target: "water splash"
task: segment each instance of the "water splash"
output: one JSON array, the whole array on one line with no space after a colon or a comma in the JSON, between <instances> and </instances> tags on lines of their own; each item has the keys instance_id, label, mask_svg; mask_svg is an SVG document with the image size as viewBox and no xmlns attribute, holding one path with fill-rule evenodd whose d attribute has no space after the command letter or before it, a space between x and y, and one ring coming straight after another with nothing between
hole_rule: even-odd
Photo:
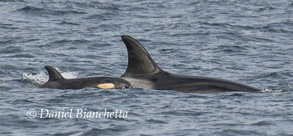
<instances>
[{"instance_id":1,"label":"water splash","mask_svg":"<svg viewBox=\"0 0 293 136\"><path fill-rule=\"evenodd\" d=\"M22 76L22 81L26 81L31 82L34 84L39 85L41 85L48 81L49 77L45 72L41 72L37 74L23 73ZM58 72L59 71L63 77L69 79L76 78L78 77L78 73L76 72L63 72L58 68L56 68Z\"/></svg>"},{"instance_id":2,"label":"water splash","mask_svg":"<svg viewBox=\"0 0 293 136\"><path fill-rule=\"evenodd\" d=\"M266 88L262 90L261 89L261 93L280 93L284 91L280 89L279 90L275 90Z\"/></svg>"},{"instance_id":3,"label":"water splash","mask_svg":"<svg viewBox=\"0 0 293 136\"><path fill-rule=\"evenodd\" d=\"M293 89L293 82L290 82L288 85L289 89Z\"/></svg>"},{"instance_id":4,"label":"water splash","mask_svg":"<svg viewBox=\"0 0 293 136\"><path fill-rule=\"evenodd\" d=\"M61 73L62 76L67 79L77 78L78 77L78 73L76 72L64 72L58 68L56 66L55 68L56 70Z\"/></svg>"},{"instance_id":5,"label":"water splash","mask_svg":"<svg viewBox=\"0 0 293 136\"><path fill-rule=\"evenodd\" d=\"M47 75L43 72L39 72L41 73L35 74L23 73L22 76L22 81L28 81L38 85L42 85L43 84L47 81L48 81L49 78L48 75Z\"/></svg>"}]
</instances>

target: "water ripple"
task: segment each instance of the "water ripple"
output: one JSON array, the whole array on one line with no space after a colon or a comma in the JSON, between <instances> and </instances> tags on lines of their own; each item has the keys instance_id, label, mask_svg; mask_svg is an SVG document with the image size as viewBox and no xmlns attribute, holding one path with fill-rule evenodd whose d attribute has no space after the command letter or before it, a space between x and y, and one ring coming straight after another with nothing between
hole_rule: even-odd
<instances>
[{"instance_id":1,"label":"water ripple","mask_svg":"<svg viewBox=\"0 0 293 136\"><path fill-rule=\"evenodd\" d=\"M289 0L273 1L239 1L235 0L221 1L212 1L172 0L168 2L160 1L87 1L83 0L65 1L56 0L44 1L35 1L27 0L13 1L1 0L0 5L0 45L0 108L2 109L0 135L171 135L289 135L293 133L291 127L293 94L292 79L292 40L293 34L292 7L293 3ZM80 90L65 90L38 88L49 79L43 66L48 65L55 66L67 78L102 76L111 76L120 77L127 67L127 51L120 37L124 34L128 34L139 40L145 47L159 66L170 72L187 75L197 75L224 78L262 88L264 93L245 93L231 92L215 94L189 94L168 90L162 91L143 89L102 90L85 88ZM86 109L90 111L100 111L106 109L112 111L119 109L130 112L127 119L37 119L29 119L26 112L30 109L68 110L77 108Z\"/></svg>"}]
</instances>

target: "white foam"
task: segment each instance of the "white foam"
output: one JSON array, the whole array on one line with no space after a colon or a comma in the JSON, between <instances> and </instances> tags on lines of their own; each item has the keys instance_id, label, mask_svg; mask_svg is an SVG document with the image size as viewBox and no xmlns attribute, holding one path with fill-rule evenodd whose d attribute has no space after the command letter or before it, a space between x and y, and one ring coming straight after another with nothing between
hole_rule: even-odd
<instances>
[{"instance_id":1,"label":"white foam","mask_svg":"<svg viewBox=\"0 0 293 136\"><path fill-rule=\"evenodd\" d=\"M22 76L22 80L25 81L30 81L35 84L41 85L45 83L47 80L48 82L48 77L49 79L48 75L47 75L43 72L39 72L41 73L35 74L23 73Z\"/></svg>"},{"instance_id":2,"label":"white foam","mask_svg":"<svg viewBox=\"0 0 293 136\"><path fill-rule=\"evenodd\" d=\"M61 72L63 71L58 68L55 69L59 72L60 72L60 73L64 78L68 79L77 78L78 77L78 73L76 72Z\"/></svg>"},{"instance_id":3,"label":"white foam","mask_svg":"<svg viewBox=\"0 0 293 136\"><path fill-rule=\"evenodd\" d=\"M264 89L260 92L265 93L280 93L284 91L280 90L275 90L264 88L266 89Z\"/></svg>"},{"instance_id":4,"label":"white foam","mask_svg":"<svg viewBox=\"0 0 293 136\"><path fill-rule=\"evenodd\" d=\"M29 81L35 84L40 85L41 85L48 81L49 77L45 72L41 72L37 74L23 73L22 76L22 80L25 81ZM58 70L56 71L59 71L64 78L69 79L76 78L78 77L78 73L76 72L62 72L59 68L55 68Z\"/></svg>"}]
</instances>

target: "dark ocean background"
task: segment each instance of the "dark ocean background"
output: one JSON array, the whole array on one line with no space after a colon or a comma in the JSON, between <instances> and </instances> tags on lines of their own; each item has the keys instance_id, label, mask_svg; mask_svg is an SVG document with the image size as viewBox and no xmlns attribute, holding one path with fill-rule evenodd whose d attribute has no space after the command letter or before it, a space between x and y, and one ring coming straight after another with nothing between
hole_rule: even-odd
<instances>
[{"instance_id":1,"label":"dark ocean background","mask_svg":"<svg viewBox=\"0 0 293 136\"><path fill-rule=\"evenodd\" d=\"M240 135L293 136L293 0L167 0L150 0L146 1L132 0L67 0L0 0L0 131L0 135L31 135L35 136L46 135L63 136L114 135L139 135L143 136L158 135L197 135L206 136L210 135L229 136ZM127 49L119 36L128 34L140 41L149 52L157 64L163 69L173 73L185 75L198 75L228 79L263 89L263 93L247 93L231 92L211 94L189 94L169 90L163 91L142 89L102 90L97 89L63 90L39 88L49 78L43 66L48 65L55 67L67 78L73 78L103 76L118 77L123 74L127 67ZM69 119L51 118L31 118L27 116L28 110L35 110L39 116L41 109L48 109L52 111L67 111L71 109L86 109L90 111L101 111L105 109L112 111L119 110L128 111L128 118L73 118Z\"/></svg>"}]
</instances>

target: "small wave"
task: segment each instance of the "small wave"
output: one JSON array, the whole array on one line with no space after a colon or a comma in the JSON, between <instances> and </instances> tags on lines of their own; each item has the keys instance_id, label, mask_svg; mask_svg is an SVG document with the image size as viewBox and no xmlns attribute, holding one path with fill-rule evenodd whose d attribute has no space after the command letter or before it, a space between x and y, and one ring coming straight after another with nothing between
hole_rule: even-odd
<instances>
[{"instance_id":1,"label":"small wave","mask_svg":"<svg viewBox=\"0 0 293 136\"><path fill-rule=\"evenodd\" d=\"M275 72L270 72L272 73L266 73L256 76L256 78L281 78L281 75L279 73Z\"/></svg>"},{"instance_id":2,"label":"small wave","mask_svg":"<svg viewBox=\"0 0 293 136\"><path fill-rule=\"evenodd\" d=\"M82 132L77 132L79 133L72 134L69 136L83 136L85 134Z\"/></svg>"},{"instance_id":3,"label":"small wave","mask_svg":"<svg viewBox=\"0 0 293 136\"><path fill-rule=\"evenodd\" d=\"M293 82L290 82L288 85L289 88L292 89L293 89Z\"/></svg>"},{"instance_id":4,"label":"small wave","mask_svg":"<svg viewBox=\"0 0 293 136\"><path fill-rule=\"evenodd\" d=\"M59 44L63 43L61 44L66 43L75 43L73 44L81 43L79 44L85 43L89 43L90 41L91 40L83 39L59 39L61 40L57 40L52 43L57 44Z\"/></svg>"},{"instance_id":5,"label":"small wave","mask_svg":"<svg viewBox=\"0 0 293 136\"><path fill-rule=\"evenodd\" d=\"M259 122L252 123L252 125L257 126L267 126L273 124L271 122L267 121L257 121Z\"/></svg>"},{"instance_id":6,"label":"small wave","mask_svg":"<svg viewBox=\"0 0 293 136\"><path fill-rule=\"evenodd\" d=\"M62 21L59 23L57 24L64 25L78 25L76 26L80 25L80 24L68 21Z\"/></svg>"},{"instance_id":7,"label":"small wave","mask_svg":"<svg viewBox=\"0 0 293 136\"><path fill-rule=\"evenodd\" d=\"M8 58L35 58L35 56L28 54L16 54L12 55L6 57Z\"/></svg>"},{"instance_id":8,"label":"small wave","mask_svg":"<svg viewBox=\"0 0 293 136\"><path fill-rule=\"evenodd\" d=\"M35 74L23 73L22 76L22 81L28 81L32 83L37 85L41 85L48 81L49 77L48 76L45 72L41 72L37 74ZM78 73L76 72L63 72L58 68L56 68L61 74L63 77L69 79L76 78L78 77Z\"/></svg>"},{"instance_id":9,"label":"small wave","mask_svg":"<svg viewBox=\"0 0 293 136\"><path fill-rule=\"evenodd\" d=\"M239 46L234 46L220 45L218 48L217 46L218 50L228 53L237 52L247 50L247 48Z\"/></svg>"},{"instance_id":10,"label":"small wave","mask_svg":"<svg viewBox=\"0 0 293 136\"><path fill-rule=\"evenodd\" d=\"M8 46L0 50L0 53L3 54L12 54L19 53L23 51L23 48L19 47L12 46ZM13 40L8 40L4 42L2 40L0 43L2 44L9 43Z\"/></svg>"},{"instance_id":11,"label":"small wave","mask_svg":"<svg viewBox=\"0 0 293 136\"><path fill-rule=\"evenodd\" d=\"M0 0L0 2L24 2L24 0Z\"/></svg>"},{"instance_id":12,"label":"small wave","mask_svg":"<svg viewBox=\"0 0 293 136\"><path fill-rule=\"evenodd\" d=\"M113 135L118 133L121 132L126 131L122 128L124 127L113 127L109 128L93 128L82 133L84 134L81 135L95 135L99 134L104 135Z\"/></svg>"},{"instance_id":13,"label":"small wave","mask_svg":"<svg viewBox=\"0 0 293 136\"><path fill-rule=\"evenodd\" d=\"M31 6L26 6L24 7L23 7L19 9L18 10L18 11L25 12L39 12L44 10L45 9Z\"/></svg>"},{"instance_id":14,"label":"small wave","mask_svg":"<svg viewBox=\"0 0 293 136\"><path fill-rule=\"evenodd\" d=\"M39 15L39 14L54 15L60 15L77 14L87 14L86 12L80 11L73 9L61 9L51 8L51 9L40 7L28 6L24 6L26 7L23 7L17 10L17 11L29 14L33 14L34 16L34 14Z\"/></svg>"}]
</instances>

